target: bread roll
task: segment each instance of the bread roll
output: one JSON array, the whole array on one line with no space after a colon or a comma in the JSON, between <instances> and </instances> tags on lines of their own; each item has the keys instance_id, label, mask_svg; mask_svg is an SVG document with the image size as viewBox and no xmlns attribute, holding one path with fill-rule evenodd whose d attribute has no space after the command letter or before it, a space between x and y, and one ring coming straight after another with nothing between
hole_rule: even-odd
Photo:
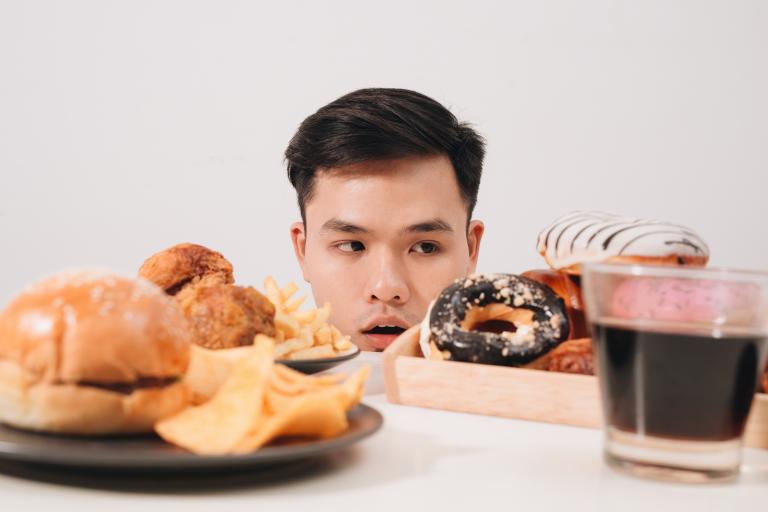
<instances>
[{"instance_id":1,"label":"bread roll","mask_svg":"<svg viewBox=\"0 0 768 512\"><path fill-rule=\"evenodd\" d=\"M151 431L156 421L183 408L187 402L187 392L179 380L189 364L191 335L185 320L172 301L161 289L148 281L123 277L108 272L80 271L58 274L24 290L0 313L0 422L23 428L72 434L103 434Z\"/></svg>"}]
</instances>

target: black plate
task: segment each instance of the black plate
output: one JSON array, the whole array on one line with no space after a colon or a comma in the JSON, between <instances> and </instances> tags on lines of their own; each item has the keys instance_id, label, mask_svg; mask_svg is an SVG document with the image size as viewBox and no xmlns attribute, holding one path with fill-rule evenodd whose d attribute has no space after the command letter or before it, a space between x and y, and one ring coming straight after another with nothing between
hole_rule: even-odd
<instances>
[{"instance_id":1,"label":"black plate","mask_svg":"<svg viewBox=\"0 0 768 512\"><path fill-rule=\"evenodd\" d=\"M349 353L344 354L330 358L297 360L276 360L276 362L306 374L312 374L327 370L356 357L361 353L359 347L355 346Z\"/></svg>"},{"instance_id":2,"label":"black plate","mask_svg":"<svg viewBox=\"0 0 768 512\"><path fill-rule=\"evenodd\" d=\"M81 437L41 434L19 430L0 425L0 460L88 470L96 470L131 473L199 473L268 467L325 454L345 448L374 433L382 426L383 418L379 412L361 403L348 413L349 427L345 433L333 439L302 441L291 444L268 446L248 455L216 456L198 456L168 444L154 435L110 438Z\"/></svg>"}]
</instances>

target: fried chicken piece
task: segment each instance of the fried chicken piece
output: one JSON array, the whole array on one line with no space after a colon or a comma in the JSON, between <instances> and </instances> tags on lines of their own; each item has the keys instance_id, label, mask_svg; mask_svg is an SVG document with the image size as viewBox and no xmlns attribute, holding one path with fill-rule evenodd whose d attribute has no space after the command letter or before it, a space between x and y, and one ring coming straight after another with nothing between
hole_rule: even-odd
<instances>
[{"instance_id":1,"label":"fried chicken piece","mask_svg":"<svg viewBox=\"0 0 768 512\"><path fill-rule=\"evenodd\" d=\"M594 375L594 363L592 341L590 338L580 338L563 342L555 348L527 365L525 366L528 368L560 372L590 375Z\"/></svg>"},{"instance_id":2,"label":"fried chicken piece","mask_svg":"<svg viewBox=\"0 0 768 512\"><path fill-rule=\"evenodd\" d=\"M189 322L194 334L194 341L201 346L212 349L229 348L252 344L256 334L261 333L271 337L275 334L274 321L275 309L273 304L253 287L243 287L227 284L209 284L207 280L216 280L211 277L204 277L198 284L185 286L175 297L180 309Z\"/></svg>"},{"instance_id":3,"label":"fried chicken piece","mask_svg":"<svg viewBox=\"0 0 768 512\"><path fill-rule=\"evenodd\" d=\"M146 260L139 270L139 275L153 282L175 297L177 305L187 319L194 335L194 341L201 346L214 349L235 347L252 344L255 335L261 333L272 337L275 333L274 324L275 309L271 302L254 288L234 286L233 265L221 254L198 244L182 243L158 252Z\"/></svg>"},{"instance_id":4,"label":"fried chicken piece","mask_svg":"<svg viewBox=\"0 0 768 512\"><path fill-rule=\"evenodd\" d=\"M187 286L198 284L200 280L205 280L207 284L230 284L234 282L232 264L221 254L200 245L188 243L183 243L171 247L157 253L148 258L139 269L139 276L146 278L159 286L170 295L175 295Z\"/></svg>"}]
</instances>

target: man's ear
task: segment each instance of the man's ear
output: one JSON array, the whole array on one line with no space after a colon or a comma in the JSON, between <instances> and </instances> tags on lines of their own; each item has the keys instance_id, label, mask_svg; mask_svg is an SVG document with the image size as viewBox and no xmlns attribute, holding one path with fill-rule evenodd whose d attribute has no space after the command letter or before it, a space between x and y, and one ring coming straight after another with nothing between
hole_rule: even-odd
<instances>
[{"instance_id":1,"label":"man's ear","mask_svg":"<svg viewBox=\"0 0 768 512\"><path fill-rule=\"evenodd\" d=\"M306 248L306 234L304 222L296 222L291 225L290 232L295 255L302 271L303 278L306 282L310 282L307 275L305 260Z\"/></svg>"},{"instance_id":2,"label":"man's ear","mask_svg":"<svg viewBox=\"0 0 768 512\"><path fill-rule=\"evenodd\" d=\"M470 262L469 263L468 274L475 273L479 254L481 240L484 233L484 225L482 221L474 220L469 223L467 237Z\"/></svg>"}]
</instances>

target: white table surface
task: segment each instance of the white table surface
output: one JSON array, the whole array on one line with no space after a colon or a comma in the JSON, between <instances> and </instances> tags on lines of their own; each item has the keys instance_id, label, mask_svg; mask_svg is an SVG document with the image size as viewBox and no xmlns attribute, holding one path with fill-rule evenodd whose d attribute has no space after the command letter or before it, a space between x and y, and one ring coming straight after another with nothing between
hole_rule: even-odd
<instances>
[{"instance_id":1,"label":"white table surface","mask_svg":"<svg viewBox=\"0 0 768 512\"><path fill-rule=\"evenodd\" d=\"M19 475L14 466L5 466L0 476L0 511L48 510L53 511L179 510L184 511L265 510L338 511L407 510L441 511L446 510L604 510L608 511L647 510L761 510L768 505L768 451L745 450L745 468L738 482L714 485L685 485L654 482L627 477L606 467L601 458L601 433L596 430L569 427L393 405L381 394L366 396L365 402L381 411L386 421L381 431L356 446L289 473L264 476L248 474L207 478L141 479L85 478L77 474L64 475L25 470Z\"/></svg>"}]
</instances>

